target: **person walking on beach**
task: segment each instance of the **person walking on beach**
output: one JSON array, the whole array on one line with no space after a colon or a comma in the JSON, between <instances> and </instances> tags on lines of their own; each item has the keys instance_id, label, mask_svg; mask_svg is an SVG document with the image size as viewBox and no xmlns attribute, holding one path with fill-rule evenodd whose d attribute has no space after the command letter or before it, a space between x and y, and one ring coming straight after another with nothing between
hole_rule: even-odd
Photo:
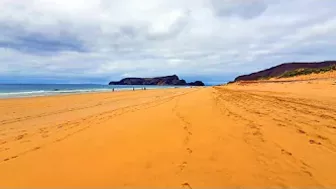
<instances>
[{"instance_id":1,"label":"person walking on beach","mask_svg":"<svg viewBox=\"0 0 336 189\"><path fill-rule=\"evenodd\" d=\"M133 86L133 92L135 90Z\"/></svg>"},{"instance_id":2,"label":"person walking on beach","mask_svg":"<svg viewBox=\"0 0 336 189\"><path fill-rule=\"evenodd\" d=\"M114 88L112 88L112 92L114 92Z\"/></svg>"}]
</instances>

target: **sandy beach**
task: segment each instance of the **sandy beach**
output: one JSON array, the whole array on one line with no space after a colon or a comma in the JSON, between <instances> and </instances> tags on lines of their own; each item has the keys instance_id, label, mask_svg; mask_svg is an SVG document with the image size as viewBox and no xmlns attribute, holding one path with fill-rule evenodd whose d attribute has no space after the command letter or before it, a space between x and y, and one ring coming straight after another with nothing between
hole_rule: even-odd
<instances>
[{"instance_id":1,"label":"sandy beach","mask_svg":"<svg viewBox=\"0 0 336 189\"><path fill-rule=\"evenodd\" d=\"M336 80L329 79L316 81L234 84L224 86L175 89L164 89L141 91L129 91L123 92L9 99L0 99L0 187L177 187L192 188L211 187L336 187Z\"/></svg>"}]
</instances>

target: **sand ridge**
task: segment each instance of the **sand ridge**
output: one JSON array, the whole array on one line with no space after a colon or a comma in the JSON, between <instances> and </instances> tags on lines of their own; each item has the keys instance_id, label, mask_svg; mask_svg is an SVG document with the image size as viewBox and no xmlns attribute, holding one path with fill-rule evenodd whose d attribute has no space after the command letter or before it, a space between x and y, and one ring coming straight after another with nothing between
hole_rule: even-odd
<instances>
[{"instance_id":1,"label":"sand ridge","mask_svg":"<svg viewBox=\"0 0 336 189\"><path fill-rule=\"evenodd\" d=\"M332 187L336 185L334 177L336 164L336 87L334 80L285 83L267 83L237 84L213 87L181 89L170 89L93 94L89 94L0 100L0 151L0 186L5 187L180 187L185 188L216 187Z\"/></svg>"}]
</instances>

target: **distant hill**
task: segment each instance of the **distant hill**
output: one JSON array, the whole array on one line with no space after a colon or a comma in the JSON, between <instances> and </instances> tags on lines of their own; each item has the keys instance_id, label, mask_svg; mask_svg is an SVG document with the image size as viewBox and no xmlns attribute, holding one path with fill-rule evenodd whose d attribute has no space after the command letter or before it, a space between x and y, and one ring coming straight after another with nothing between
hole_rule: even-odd
<instances>
[{"instance_id":1,"label":"distant hill","mask_svg":"<svg viewBox=\"0 0 336 189\"><path fill-rule=\"evenodd\" d=\"M336 68L336 61L324 61L322 62L300 62L286 63L261 71L246 75L239 76L233 81L245 81L256 80L274 78L279 77L277 78L286 77L290 77L298 75L302 75L312 73L316 73L330 70Z\"/></svg>"},{"instance_id":2,"label":"distant hill","mask_svg":"<svg viewBox=\"0 0 336 189\"><path fill-rule=\"evenodd\" d=\"M184 80L180 80L178 76L177 75L174 75L170 76L159 77L149 78L125 78L119 81L112 81L108 84L111 85L165 85L184 86L204 86L204 83L201 81L197 81L189 83L188 83Z\"/></svg>"}]
</instances>

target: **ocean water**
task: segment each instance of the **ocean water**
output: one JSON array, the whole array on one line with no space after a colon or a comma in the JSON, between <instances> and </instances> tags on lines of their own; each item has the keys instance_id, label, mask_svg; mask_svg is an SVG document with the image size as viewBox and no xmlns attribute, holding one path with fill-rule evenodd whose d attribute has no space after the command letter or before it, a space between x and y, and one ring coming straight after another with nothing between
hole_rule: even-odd
<instances>
[{"instance_id":1,"label":"ocean water","mask_svg":"<svg viewBox=\"0 0 336 189\"><path fill-rule=\"evenodd\" d=\"M133 90L133 87L137 90L141 90L144 87L147 89L171 88L175 88L176 86L130 86L124 86L116 85L112 86L106 85L84 84L0 84L0 98L9 98L26 97L41 96L45 96L65 94L85 93L102 92L106 92L110 91L114 88L115 91L129 90Z\"/></svg>"}]
</instances>

